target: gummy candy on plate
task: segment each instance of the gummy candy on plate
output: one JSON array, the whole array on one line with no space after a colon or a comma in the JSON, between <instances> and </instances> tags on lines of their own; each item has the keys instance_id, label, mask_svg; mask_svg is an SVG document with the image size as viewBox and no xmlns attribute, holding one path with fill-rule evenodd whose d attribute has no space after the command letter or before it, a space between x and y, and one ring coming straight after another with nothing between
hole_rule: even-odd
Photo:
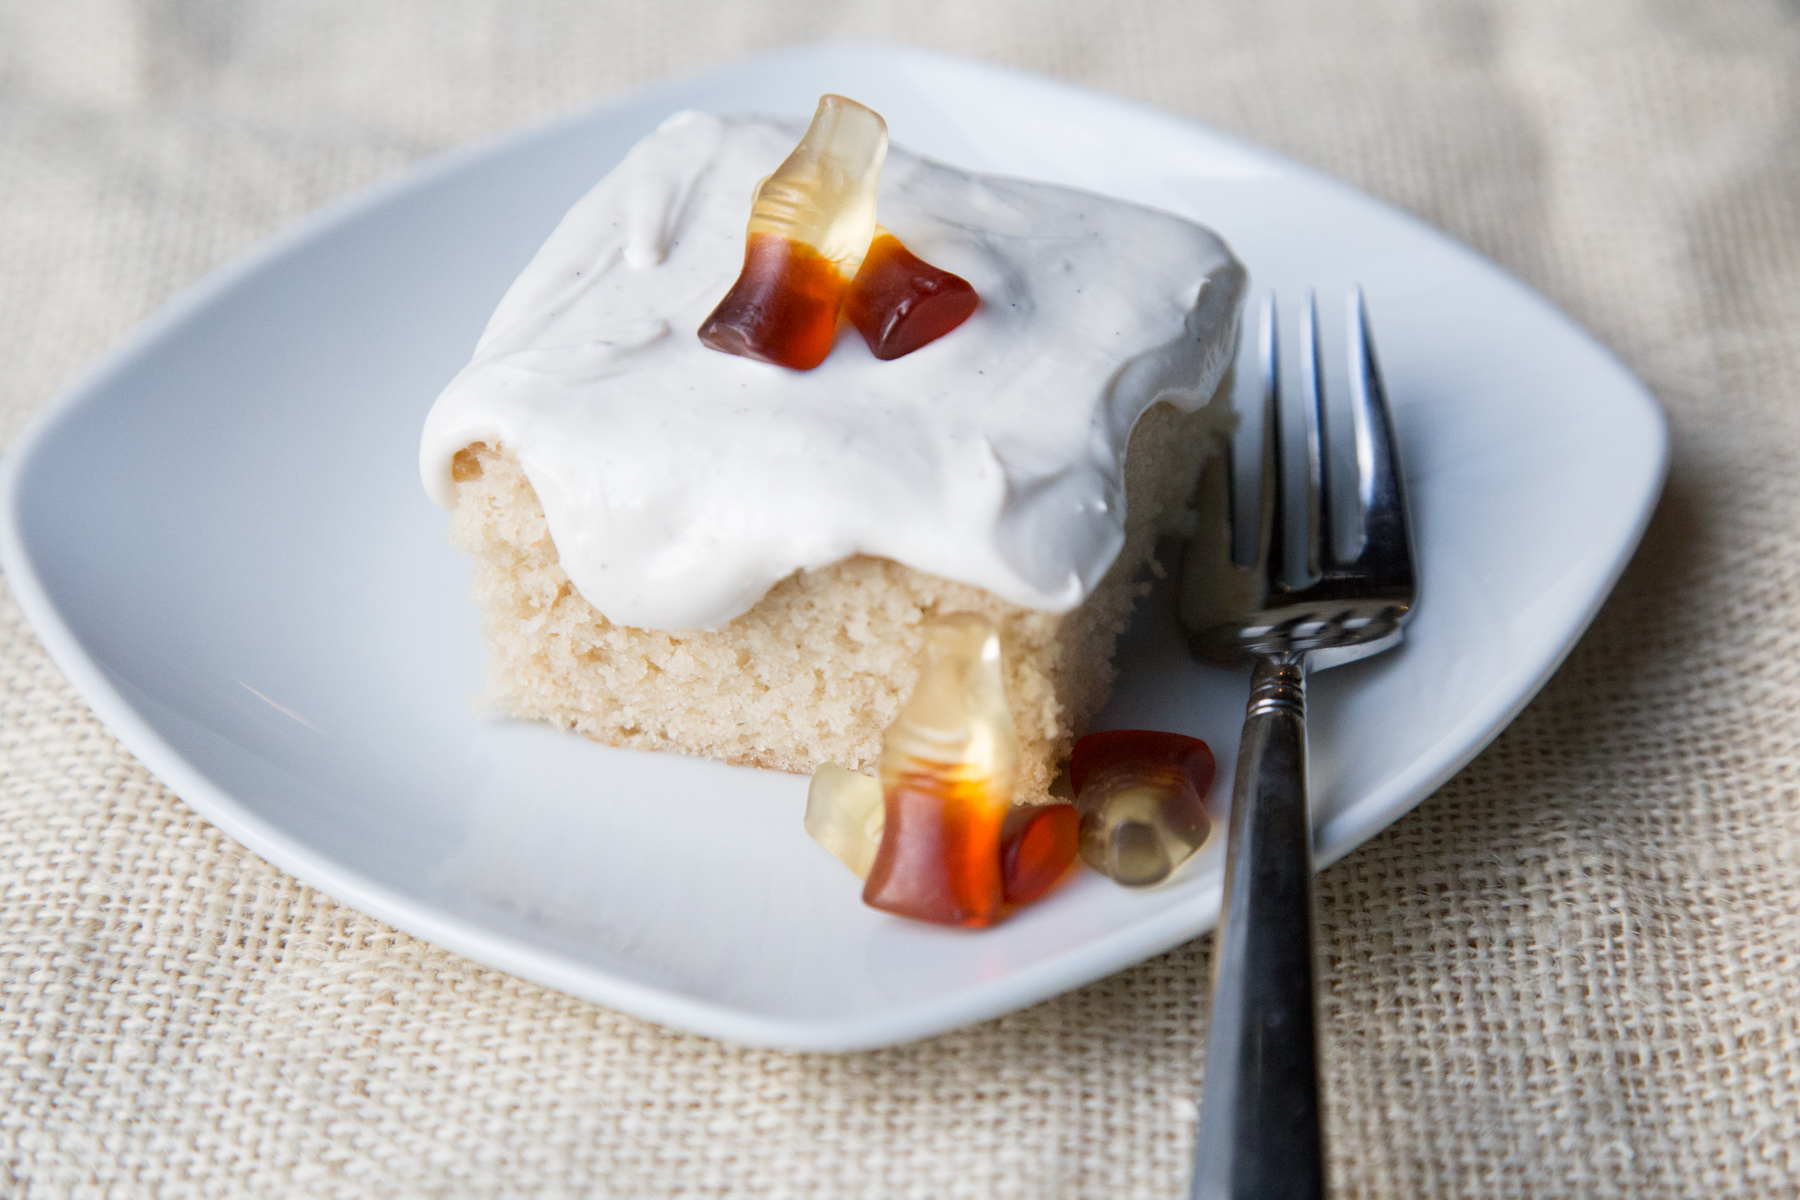
<instances>
[{"instance_id":1,"label":"gummy candy on plate","mask_svg":"<svg viewBox=\"0 0 1800 1200\"><path fill-rule=\"evenodd\" d=\"M998 633L987 619L967 613L940 618L926 626L919 681L884 737L879 780L826 763L813 776L805 821L806 831L865 880L864 902L892 913L942 924L978 927L994 923L1008 908L1040 898L1066 876L1076 856L1079 823L1072 805L1011 806L1017 768L1017 740L1005 694Z\"/></svg>"},{"instance_id":2,"label":"gummy candy on plate","mask_svg":"<svg viewBox=\"0 0 1800 1200\"><path fill-rule=\"evenodd\" d=\"M1126 886L1149 886L1166 881L1202 847L1213 825L1203 801L1215 773L1215 761L1205 742L1179 734L1141 730L1121 730L1087 735L1076 743L1069 770L1080 818L1080 852L1085 863Z\"/></svg>"}]
</instances>

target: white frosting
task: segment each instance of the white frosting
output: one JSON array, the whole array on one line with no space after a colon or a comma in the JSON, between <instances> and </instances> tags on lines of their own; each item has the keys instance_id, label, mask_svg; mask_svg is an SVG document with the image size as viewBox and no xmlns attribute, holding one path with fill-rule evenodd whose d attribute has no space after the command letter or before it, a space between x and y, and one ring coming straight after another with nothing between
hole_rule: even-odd
<instances>
[{"instance_id":1,"label":"white frosting","mask_svg":"<svg viewBox=\"0 0 1800 1200\"><path fill-rule=\"evenodd\" d=\"M1070 189L964 172L893 149L881 180L880 220L918 256L971 282L982 304L962 327L905 357L879 363L847 324L823 365L802 373L705 348L694 333L739 273L751 189L792 149L801 127L766 119L682 113L666 121L572 209L500 303L469 364L437 399L422 433L421 472L427 491L440 506L453 503L452 456L475 441L504 446L518 458L541 502L563 567L582 596L614 623L665 630L719 626L745 611L786 575L860 554L883 556L1044 611L1067 611L1088 596L1123 545L1123 454L1138 416L1160 399L1192 409L1208 400L1233 355L1244 273L1222 242L1200 226L1164 213Z\"/></svg>"}]
</instances>

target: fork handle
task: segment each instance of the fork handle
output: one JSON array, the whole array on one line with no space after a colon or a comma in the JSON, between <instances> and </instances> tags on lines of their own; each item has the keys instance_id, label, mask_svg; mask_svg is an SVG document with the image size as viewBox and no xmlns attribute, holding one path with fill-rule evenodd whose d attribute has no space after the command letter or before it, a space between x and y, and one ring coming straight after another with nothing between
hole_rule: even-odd
<instances>
[{"instance_id":1,"label":"fork handle","mask_svg":"<svg viewBox=\"0 0 1800 1200\"><path fill-rule=\"evenodd\" d=\"M1314 989L1311 828L1307 802L1304 654L1259 656L1255 667L1238 760L1231 808L1223 910L1217 940L1210 1029L1192 1193L1193 1200L1247 1200L1252 1197L1316 1200L1324 1195Z\"/></svg>"}]
</instances>

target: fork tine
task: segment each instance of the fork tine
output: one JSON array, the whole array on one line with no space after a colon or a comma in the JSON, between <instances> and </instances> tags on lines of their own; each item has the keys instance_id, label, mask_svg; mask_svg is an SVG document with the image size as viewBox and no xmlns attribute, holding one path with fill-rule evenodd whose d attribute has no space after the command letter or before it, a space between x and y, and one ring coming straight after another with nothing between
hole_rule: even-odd
<instances>
[{"instance_id":1,"label":"fork tine","mask_svg":"<svg viewBox=\"0 0 1800 1200\"><path fill-rule=\"evenodd\" d=\"M1261 470L1254 481L1244 470L1230 476L1233 460L1221 456L1206 467L1195 506L1211 520L1201 520L1184 546L1177 614L1195 655L1205 661L1234 666L1256 655L1298 655L1312 669L1325 669L1375 654L1398 643L1415 602L1417 580L1396 437L1361 292L1348 295L1349 345L1352 365L1348 403L1357 450L1355 468L1359 546L1347 560L1330 515L1350 516L1348 488L1332 502L1326 498L1329 419L1324 411L1317 313L1303 313L1308 396L1318 437L1309 454L1312 519L1318 520L1319 554L1330 566L1310 581L1295 578L1303 569L1298 553L1289 573L1285 549L1299 550L1300 525L1288 523L1304 489L1297 478L1291 498L1283 478L1290 470L1285 446L1277 304L1274 296L1264 298L1260 334L1262 422ZM1232 563L1232 544L1243 550L1250 534L1235 535L1223 518L1225 495L1234 482L1243 489L1241 509L1247 508L1249 489L1258 488L1259 562L1255 565ZM1241 393L1243 433L1248 435L1251 402ZM1352 465L1339 460L1338 475Z\"/></svg>"},{"instance_id":2,"label":"fork tine","mask_svg":"<svg viewBox=\"0 0 1800 1200\"><path fill-rule=\"evenodd\" d=\"M1258 552L1256 567L1269 591L1274 591L1285 568L1285 490L1279 355L1278 310L1276 297L1272 292L1265 301L1261 324L1262 369L1261 374L1262 427L1261 469L1259 473Z\"/></svg>"},{"instance_id":3,"label":"fork tine","mask_svg":"<svg viewBox=\"0 0 1800 1200\"><path fill-rule=\"evenodd\" d=\"M1332 544L1333 526L1328 468L1327 433L1316 291L1309 290L1307 305L1303 312L1301 345L1305 407L1305 446L1307 457L1307 500L1305 514L1306 564L1309 580L1316 580L1336 562Z\"/></svg>"},{"instance_id":4,"label":"fork tine","mask_svg":"<svg viewBox=\"0 0 1800 1200\"><path fill-rule=\"evenodd\" d=\"M1240 476L1234 438L1226 439L1222 454L1204 464L1195 492L1196 528L1182 545L1177 605L1181 623L1191 634L1263 606L1270 585L1265 566L1271 556L1272 514L1276 487L1273 476L1279 432L1272 426L1276 363L1274 298L1270 296L1263 306L1256 353L1261 423L1260 467L1253 485L1257 490L1254 532L1238 528L1239 484L1249 487L1252 481Z\"/></svg>"},{"instance_id":5,"label":"fork tine","mask_svg":"<svg viewBox=\"0 0 1800 1200\"><path fill-rule=\"evenodd\" d=\"M1414 581L1411 532L1390 409L1375 354L1363 291L1357 286L1349 296L1348 311L1352 416L1358 468L1358 488L1364 535L1362 548L1353 566L1376 584L1411 589Z\"/></svg>"}]
</instances>

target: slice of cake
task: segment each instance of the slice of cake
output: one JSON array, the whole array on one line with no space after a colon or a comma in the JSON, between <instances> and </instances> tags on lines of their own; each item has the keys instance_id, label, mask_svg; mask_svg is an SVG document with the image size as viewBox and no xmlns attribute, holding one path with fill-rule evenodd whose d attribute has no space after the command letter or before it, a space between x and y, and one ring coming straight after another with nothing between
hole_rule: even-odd
<instances>
[{"instance_id":1,"label":"slice of cake","mask_svg":"<svg viewBox=\"0 0 1800 1200\"><path fill-rule=\"evenodd\" d=\"M488 702L503 713L552 722L614 745L691 753L803 773L828 760L865 768L912 685L922 620L939 613L978 611L999 625L1021 756L1019 800L1039 799L1113 683L1110 659L1160 535L1179 525L1201 460L1216 450L1230 415L1216 394L1234 350L1244 271L1213 233L1168 214L1070 189L964 172L894 149L881 176L879 219L911 252L973 284L981 305L958 329L902 357L878 362L852 331L815 370L797 371L707 349L694 333L737 276L750 194L793 147L799 127L770 119L682 114L668 120L574 207L503 300L468 367L443 392L425 424L420 467L432 499L452 510L452 538L470 554L489 655Z\"/></svg>"}]
</instances>

